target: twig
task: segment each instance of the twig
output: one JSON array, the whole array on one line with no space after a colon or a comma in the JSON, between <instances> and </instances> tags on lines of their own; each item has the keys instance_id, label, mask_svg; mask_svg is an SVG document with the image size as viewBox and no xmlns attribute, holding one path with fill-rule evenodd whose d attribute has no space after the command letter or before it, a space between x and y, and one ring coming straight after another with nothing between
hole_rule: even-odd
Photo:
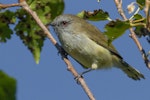
<instances>
[{"instance_id":1,"label":"twig","mask_svg":"<svg viewBox=\"0 0 150 100\"><path fill-rule=\"evenodd\" d=\"M138 6L138 8L135 12L129 19L130 20L139 12L140 8Z\"/></svg>"},{"instance_id":2,"label":"twig","mask_svg":"<svg viewBox=\"0 0 150 100\"><path fill-rule=\"evenodd\" d=\"M122 0L114 0L116 4L116 6L120 15L121 15L124 20L128 20L124 13L124 12L122 8Z\"/></svg>"},{"instance_id":3,"label":"twig","mask_svg":"<svg viewBox=\"0 0 150 100\"><path fill-rule=\"evenodd\" d=\"M5 4L0 4L0 8L5 8L17 6L20 6L32 16L37 23L41 28L46 36L47 36L54 46L56 46L56 44L59 44L57 42L53 37L49 31L41 21L35 12L32 11L29 7L25 0L18 0L19 3L13 4L7 4L3 5ZM95 99L92 93L86 84L86 83L82 77L79 77L78 81L79 81L83 89L86 93L90 100L95 100ZM67 67L67 68L73 75L75 77L79 76L79 75L72 65L68 58L66 57L64 57L62 56L65 63L66 63Z\"/></svg>"},{"instance_id":4,"label":"twig","mask_svg":"<svg viewBox=\"0 0 150 100\"><path fill-rule=\"evenodd\" d=\"M130 30L131 34L130 35L132 39L133 39L140 51L144 61L147 67L150 69L150 62L146 54L144 49L142 47L135 34L133 29L131 27Z\"/></svg>"},{"instance_id":5,"label":"twig","mask_svg":"<svg viewBox=\"0 0 150 100\"><path fill-rule=\"evenodd\" d=\"M143 59L147 67L150 69L150 62L146 55L146 54L140 43L137 38L133 29L134 28L131 28L129 29L131 34L130 35L130 36L134 41L138 48L141 53ZM122 6L122 0L114 0L115 3L119 13L122 17L124 20L128 20L123 11ZM148 1L150 0L146 0Z\"/></svg>"},{"instance_id":6,"label":"twig","mask_svg":"<svg viewBox=\"0 0 150 100\"><path fill-rule=\"evenodd\" d=\"M150 19L149 15L150 7L150 1L149 0L145 0L145 9L144 9L146 17L146 25L148 30L150 31Z\"/></svg>"},{"instance_id":7,"label":"twig","mask_svg":"<svg viewBox=\"0 0 150 100\"><path fill-rule=\"evenodd\" d=\"M18 3L14 3L16 4L0 4L0 8L2 8L2 9L11 7L20 6L20 4Z\"/></svg>"}]
</instances>

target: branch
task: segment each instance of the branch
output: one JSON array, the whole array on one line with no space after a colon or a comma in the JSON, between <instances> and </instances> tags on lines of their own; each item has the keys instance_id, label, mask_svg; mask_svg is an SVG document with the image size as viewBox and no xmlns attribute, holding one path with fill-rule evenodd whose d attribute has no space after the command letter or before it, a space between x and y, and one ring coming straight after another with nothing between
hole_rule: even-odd
<instances>
[{"instance_id":1,"label":"branch","mask_svg":"<svg viewBox=\"0 0 150 100\"><path fill-rule=\"evenodd\" d=\"M130 35L130 36L134 41L138 48L141 53L143 59L147 67L150 69L150 62L143 48L137 38L133 29L134 28L131 28L129 29L131 34ZM122 6L122 0L114 0L115 3L118 10L118 12L122 17L124 20L128 20L123 11ZM148 1L150 0L145 0ZM150 3L149 2L149 4L150 4Z\"/></svg>"},{"instance_id":2,"label":"branch","mask_svg":"<svg viewBox=\"0 0 150 100\"><path fill-rule=\"evenodd\" d=\"M146 22L147 28L150 32L150 19L149 14L150 8L149 10L150 6L150 1L149 0L145 0L145 9L144 9L146 17Z\"/></svg>"},{"instance_id":3,"label":"branch","mask_svg":"<svg viewBox=\"0 0 150 100\"><path fill-rule=\"evenodd\" d=\"M49 31L41 21L35 12L31 10L25 0L18 0L19 3L13 4L8 4L4 5L0 4L0 8L5 8L17 6L20 6L31 15L39 26L43 31L46 36L47 36L54 46L58 49L57 47L59 46L57 42L53 37ZM86 83L82 77L78 77L80 78L78 80L83 89L86 93L90 100L95 100L95 99L92 93L86 84ZM63 59L67 66L67 68L73 75L75 77L79 76L79 75L72 65L68 58L64 56L60 55L62 56L62 60Z\"/></svg>"},{"instance_id":4,"label":"branch","mask_svg":"<svg viewBox=\"0 0 150 100\"><path fill-rule=\"evenodd\" d=\"M20 6L20 4L18 3L14 3L16 4L0 4L0 8L2 8L2 9L11 7Z\"/></svg>"},{"instance_id":5,"label":"branch","mask_svg":"<svg viewBox=\"0 0 150 100\"><path fill-rule=\"evenodd\" d=\"M114 0L119 13L122 17L124 20L128 20L124 13L123 9L122 8L122 0Z\"/></svg>"}]
</instances>

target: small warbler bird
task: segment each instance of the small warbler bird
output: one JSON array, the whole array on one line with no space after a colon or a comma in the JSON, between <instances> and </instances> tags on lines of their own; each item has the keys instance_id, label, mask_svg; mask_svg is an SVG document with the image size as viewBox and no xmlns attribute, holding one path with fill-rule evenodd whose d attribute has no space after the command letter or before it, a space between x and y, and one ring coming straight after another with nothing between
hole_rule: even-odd
<instances>
[{"instance_id":1,"label":"small warbler bird","mask_svg":"<svg viewBox=\"0 0 150 100\"><path fill-rule=\"evenodd\" d=\"M144 75L124 61L112 44L108 44L108 39L104 36L100 30L99 30L94 26L90 24L85 20L74 15L68 14L63 14L65 15L61 15L55 18L51 24L52 28L53 27L64 50L71 56L79 63L85 68L96 69L101 69L115 67L120 69L128 75L128 77L129 77L135 80L139 80L142 78L144 78Z\"/></svg>"}]
</instances>

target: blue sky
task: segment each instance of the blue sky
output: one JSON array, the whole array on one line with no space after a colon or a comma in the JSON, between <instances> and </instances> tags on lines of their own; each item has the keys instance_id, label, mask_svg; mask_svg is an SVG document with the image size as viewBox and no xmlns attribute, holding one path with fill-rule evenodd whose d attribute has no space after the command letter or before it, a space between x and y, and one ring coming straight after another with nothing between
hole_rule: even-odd
<instances>
[{"instance_id":1,"label":"blue sky","mask_svg":"<svg viewBox=\"0 0 150 100\"><path fill-rule=\"evenodd\" d=\"M65 63L62 61L60 56L58 56L56 48L52 44L47 38L45 42L43 49L41 53L41 59L39 65L35 64L32 56L29 50L27 49L16 35L12 35L12 38L6 43L0 43L0 69L7 73L11 76L17 79L17 100L88 100L88 98L80 86L75 82L74 78L71 73L67 71ZM128 35L130 31L127 31L123 36L113 42L114 45L122 56L129 64L133 66L145 75L146 79L143 79L139 81L135 81L127 77L121 70L113 68L109 70L103 70L93 71L83 76L87 84L95 96L96 100L150 100L150 84L149 86L150 80L150 70L147 69L141 56L139 51L133 41ZM109 12L112 19L121 18L117 12L115 5L113 0L102 0L102 2L98 3L94 0L83 1L79 0L65 0L65 7L64 14L76 14L83 10L92 10L101 8ZM82 72L84 69L76 62L70 58L73 65L78 72ZM90 22L99 28L100 30L104 31L104 24L107 22ZM146 51L148 51L150 46L145 40L144 38L141 38L140 41ZM127 12L126 9L127 4L131 3L133 0L123 1L123 6L126 14L130 17ZM18 2L15 0L0 0L0 2L10 3L13 2ZM56 36L51 28L52 35L56 38Z\"/></svg>"}]
</instances>

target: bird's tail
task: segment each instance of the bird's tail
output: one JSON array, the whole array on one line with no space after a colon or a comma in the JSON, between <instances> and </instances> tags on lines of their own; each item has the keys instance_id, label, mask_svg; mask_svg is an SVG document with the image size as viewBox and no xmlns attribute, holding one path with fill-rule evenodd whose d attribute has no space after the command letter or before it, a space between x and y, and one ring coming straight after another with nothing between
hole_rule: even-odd
<instances>
[{"instance_id":1,"label":"bird's tail","mask_svg":"<svg viewBox=\"0 0 150 100\"><path fill-rule=\"evenodd\" d=\"M140 80L141 78L145 79L144 75L141 73L136 69L132 67L127 63L121 59L120 63L119 66L120 64L119 68L121 68L123 72L124 72L128 75L127 76L135 80Z\"/></svg>"}]
</instances>

